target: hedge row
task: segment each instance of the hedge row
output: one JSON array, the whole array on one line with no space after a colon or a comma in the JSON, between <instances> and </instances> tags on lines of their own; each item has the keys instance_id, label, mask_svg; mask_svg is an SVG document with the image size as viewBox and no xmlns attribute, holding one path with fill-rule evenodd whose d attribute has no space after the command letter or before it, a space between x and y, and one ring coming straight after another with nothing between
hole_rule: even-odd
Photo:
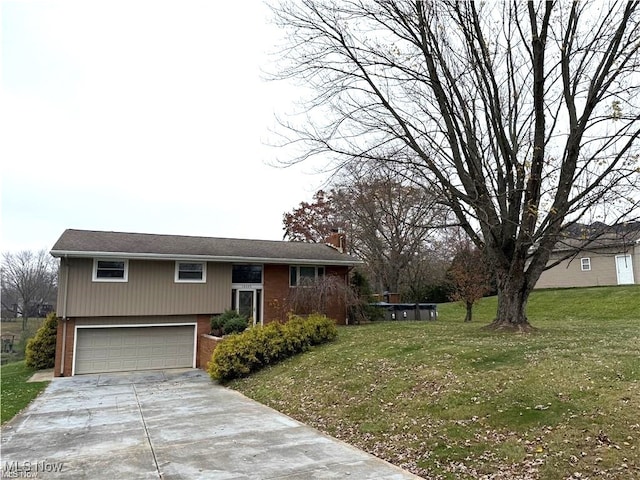
<instances>
[{"instance_id":1,"label":"hedge row","mask_svg":"<svg viewBox=\"0 0 640 480\"><path fill-rule=\"evenodd\" d=\"M208 373L214 379L225 381L245 376L266 366L307 350L310 346L332 341L337 335L337 328L334 321L322 315L314 314L305 319L294 315L285 323L274 322L264 326L255 326L242 333L230 335L217 345L208 366Z\"/></svg>"}]
</instances>

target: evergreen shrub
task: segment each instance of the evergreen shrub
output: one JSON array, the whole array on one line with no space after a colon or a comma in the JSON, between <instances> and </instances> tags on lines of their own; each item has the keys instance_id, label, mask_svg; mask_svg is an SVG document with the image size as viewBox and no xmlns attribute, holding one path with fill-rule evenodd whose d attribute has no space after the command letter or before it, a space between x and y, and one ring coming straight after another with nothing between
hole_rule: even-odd
<instances>
[{"instance_id":1,"label":"evergreen shrub","mask_svg":"<svg viewBox=\"0 0 640 480\"><path fill-rule=\"evenodd\" d=\"M336 338L337 332L335 321L319 314L311 314L306 319L292 314L284 325L276 322L263 326L257 325L241 333L230 335L217 345L208 366L208 373L214 379L224 381L245 376L266 366L307 350L312 346L328 342Z\"/></svg>"},{"instance_id":2,"label":"evergreen shrub","mask_svg":"<svg viewBox=\"0 0 640 480\"><path fill-rule=\"evenodd\" d=\"M25 358L27 366L38 370L43 369L53 368L55 361L55 354L58 318L53 311L46 318L41 327L37 331L35 336L28 341L25 350Z\"/></svg>"},{"instance_id":3,"label":"evergreen shrub","mask_svg":"<svg viewBox=\"0 0 640 480\"><path fill-rule=\"evenodd\" d=\"M211 333L216 336L220 336L235 333L241 333L248 327L249 321L247 317L240 315L235 310L226 310L223 314L212 316L210 324L211 328Z\"/></svg>"}]
</instances>

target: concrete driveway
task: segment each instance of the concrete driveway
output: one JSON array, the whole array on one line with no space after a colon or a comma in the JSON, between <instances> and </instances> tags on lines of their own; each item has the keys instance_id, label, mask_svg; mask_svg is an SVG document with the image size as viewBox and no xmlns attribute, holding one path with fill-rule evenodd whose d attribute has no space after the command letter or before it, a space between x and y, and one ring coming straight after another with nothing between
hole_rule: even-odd
<instances>
[{"instance_id":1,"label":"concrete driveway","mask_svg":"<svg viewBox=\"0 0 640 480\"><path fill-rule=\"evenodd\" d=\"M127 479L310 479L346 478L357 479L414 479L419 478L355 448L323 434L236 392L211 382L205 372L189 369L117 374L89 375L54 379L44 392L23 412L2 428L2 478L48 478Z\"/></svg>"}]
</instances>

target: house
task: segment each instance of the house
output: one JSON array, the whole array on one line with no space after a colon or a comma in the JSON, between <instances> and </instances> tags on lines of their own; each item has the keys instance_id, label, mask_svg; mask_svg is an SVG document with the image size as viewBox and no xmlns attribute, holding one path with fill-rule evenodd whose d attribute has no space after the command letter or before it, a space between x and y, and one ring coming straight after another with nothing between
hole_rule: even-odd
<instances>
[{"instance_id":1,"label":"house","mask_svg":"<svg viewBox=\"0 0 640 480\"><path fill-rule=\"evenodd\" d=\"M362 262L340 251L341 235L334 235L323 244L96 231L65 230L50 252L60 260L58 302L59 321L54 375L61 376L91 373L185 367L206 367L203 354L203 336L209 333L211 316L233 308L261 325L284 317L287 297L306 280L331 277L346 284L350 268ZM330 298L325 313L339 323L346 323L347 311L344 298Z\"/></svg>"},{"instance_id":2,"label":"house","mask_svg":"<svg viewBox=\"0 0 640 480\"><path fill-rule=\"evenodd\" d=\"M556 288L602 286L640 284L640 222L633 222L628 224L609 226L599 223L588 225L579 225L565 233L565 237L556 244L547 265L557 264L543 272L534 288Z\"/></svg>"}]
</instances>

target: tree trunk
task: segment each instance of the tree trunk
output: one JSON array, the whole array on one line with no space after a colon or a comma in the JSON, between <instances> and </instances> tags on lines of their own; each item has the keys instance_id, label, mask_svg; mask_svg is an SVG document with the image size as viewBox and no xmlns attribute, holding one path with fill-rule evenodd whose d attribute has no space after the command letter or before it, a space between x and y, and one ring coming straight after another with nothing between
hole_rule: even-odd
<instances>
[{"instance_id":1,"label":"tree trunk","mask_svg":"<svg viewBox=\"0 0 640 480\"><path fill-rule=\"evenodd\" d=\"M466 302L466 316L464 321L467 322L471 322L472 318L472 311L473 303L469 302Z\"/></svg>"},{"instance_id":2,"label":"tree trunk","mask_svg":"<svg viewBox=\"0 0 640 480\"><path fill-rule=\"evenodd\" d=\"M496 330L504 330L524 332L530 331L534 328L529 324L526 314L526 309L529 296L531 290L528 286L524 272L498 272L497 277L498 299L497 318L487 327Z\"/></svg>"}]
</instances>

